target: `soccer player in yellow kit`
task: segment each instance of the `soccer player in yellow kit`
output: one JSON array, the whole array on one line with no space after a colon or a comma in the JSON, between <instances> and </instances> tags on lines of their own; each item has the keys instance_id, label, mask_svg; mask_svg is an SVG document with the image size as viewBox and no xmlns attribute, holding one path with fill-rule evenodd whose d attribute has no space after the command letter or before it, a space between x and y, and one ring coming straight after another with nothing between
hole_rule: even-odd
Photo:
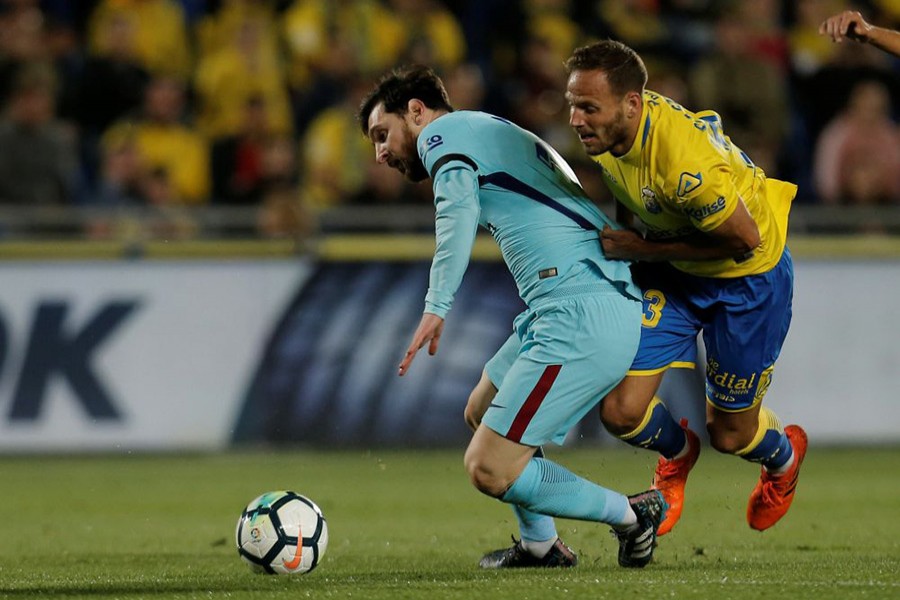
<instances>
[{"instance_id":1,"label":"soccer player in yellow kit","mask_svg":"<svg viewBox=\"0 0 900 600\"><path fill-rule=\"evenodd\" d=\"M644 318L639 351L626 378L601 402L601 420L609 431L629 444L661 453L653 481L671 506L658 534L668 533L681 516L686 479L700 452L699 438L684 423L678 424L655 393L668 367L693 366L696 359L696 336L702 332L707 355L706 374L707 428L713 448L762 465L760 480L751 495L746 515L751 528L761 531L774 525L789 509L807 446L806 433L797 425L782 427L776 414L761 404L790 324L793 277L792 258L785 244L789 209L797 186L768 178L723 132L720 118L712 111L693 113L668 98L645 89L647 73L640 56L624 44L608 40L577 49L567 62L570 123L588 154L597 162L618 204L617 216L629 226L636 215L640 229L602 230L601 241L606 257L634 261L635 280L644 290Z\"/></svg>"}]
</instances>

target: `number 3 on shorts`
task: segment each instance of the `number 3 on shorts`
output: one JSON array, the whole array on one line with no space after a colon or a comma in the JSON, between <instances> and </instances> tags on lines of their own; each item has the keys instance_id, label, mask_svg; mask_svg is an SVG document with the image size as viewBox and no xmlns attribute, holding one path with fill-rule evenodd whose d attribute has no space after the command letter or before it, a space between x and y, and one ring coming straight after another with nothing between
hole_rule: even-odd
<instances>
[{"instance_id":1,"label":"number 3 on shorts","mask_svg":"<svg viewBox=\"0 0 900 600\"><path fill-rule=\"evenodd\" d=\"M665 295L661 291L653 289L649 289L644 292L643 298L644 300L643 307L644 309L642 321L642 327L655 328L659 322L662 316L662 311L666 303Z\"/></svg>"}]
</instances>

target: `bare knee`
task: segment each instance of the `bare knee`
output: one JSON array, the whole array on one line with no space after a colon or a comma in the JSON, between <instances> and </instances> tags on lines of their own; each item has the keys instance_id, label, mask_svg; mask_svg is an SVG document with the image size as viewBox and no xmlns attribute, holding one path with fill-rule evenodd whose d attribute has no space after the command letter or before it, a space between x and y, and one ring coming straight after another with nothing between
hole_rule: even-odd
<instances>
[{"instance_id":1,"label":"bare knee","mask_svg":"<svg viewBox=\"0 0 900 600\"><path fill-rule=\"evenodd\" d=\"M725 412L709 407L707 414L707 429L712 447L720 452L728 454L736 454L750 445L756 435L759 425L758 410L751 410L740 412Z\"/></svg>"},{"instance_id":2,"label":"bare knee","mask_svg":"<svg viewBox=\"0 0 900 600\"><path fill-rule=\"evenodd\" d=\"M602 401L600 407L600 419L606 429L614 435L621 436L635 431L641 424L661 382L663 373L645 376L626 376Z\"/></svg>"},{"instance_id":3,"label":"bare knee","mask_svg":"<svg viewBox=\"0 0 900 600\"><path fill-rule=\"evenodd\" d=\"M639 395L617 388L608 394L600 404L600 419L605 428L612 434L618 436L624 435L633 431L640 425L646 413L647 407L652 398L644 398Z\"/></svg>"},{"instance_id":4,"label":"bare knee","mask_svg":"<svg viewBox=\"0 0 900 600\"><path fill-rule=\"evenodd\" d=\"M474 451L470 447L464 458L465 467L473 486L481 492L492 497L501 498L514 480L503 473L501 468L480 452Z\"/></svg>"},{"instance_id":5,"label":"bare knee","mask_svg":"<svg viewBox=\"0 0 900 600\"><path fill-rule=\"evenodd\" d=\"M749 445L755 432L747 432L739 428L718 426L711 422L707 427L711 446L716 450L722 453L729 454L736 454Z\"/></svg>"}]
</instances>

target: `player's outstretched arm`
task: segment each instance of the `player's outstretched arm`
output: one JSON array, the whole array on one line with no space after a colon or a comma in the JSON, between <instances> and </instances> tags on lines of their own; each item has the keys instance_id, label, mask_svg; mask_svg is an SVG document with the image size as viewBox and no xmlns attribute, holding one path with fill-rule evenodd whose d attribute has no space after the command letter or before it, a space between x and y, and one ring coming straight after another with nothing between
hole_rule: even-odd
<instances>
[{"instance_id":1,"label":"player's outstretched arm","mask_svg":"<svg viewBox=\"0 0 900 600\"><path fill-rule=\"evenodd\" d=\"M862 43L867 43L896 56L900 56L900 32L893 30L875 26L867 22L858 11L847 10L828 18L820 25L819 33L831 38L833 42L842 43L845 38Z\"/></svg>"},{"instance_id":2,"label":"player's outstretched arm","mask_svg":"<svg viewBox=\"0 0 900 600\"><path fill-rule=\"evenodd\" d=\"M399 376L405 375L419 350L427 343L429 347L428 351L431 356L437 352L444 325L444 319L436 315L429 313L424 313L419 325L403 359L399 366Z\"/></svg>"}]
</instances>

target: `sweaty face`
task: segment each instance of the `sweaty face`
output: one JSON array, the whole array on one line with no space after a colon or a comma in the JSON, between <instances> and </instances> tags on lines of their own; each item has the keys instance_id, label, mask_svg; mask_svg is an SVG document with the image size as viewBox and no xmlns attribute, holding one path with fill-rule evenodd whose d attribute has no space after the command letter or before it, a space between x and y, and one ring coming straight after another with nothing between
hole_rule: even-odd
<instances>
[{"instance_id":1,"label":"sweaty face","mask_svg":"<svg viewBox=\"0 0 900 600\"><path fill-rule=\"evenodd\" d=\"M428 174L418 155L416 145L417 135L412 132L405 116L386 112L383 103L378 103L370 114L368 121L368 135L376 150L376 161L381 164L387 164L401 173L409 180L415 182L421 181L427 178Z\"/></svg>"},{"instance_id":2,"label":"sweaty face","mask_svg":"<svg viewBox=\"0 0 900 600\"><path fill-rule=\"evenodd\" d=\"M621 156L629 150L634 138L631 124L625 117L625 98L613 93L603 71L574 71L570 74L567 86L566 97L570 107L570 125L575 131L588 154L594 156L609 152L616 156Z\"/></svg>"}]
</instances>

